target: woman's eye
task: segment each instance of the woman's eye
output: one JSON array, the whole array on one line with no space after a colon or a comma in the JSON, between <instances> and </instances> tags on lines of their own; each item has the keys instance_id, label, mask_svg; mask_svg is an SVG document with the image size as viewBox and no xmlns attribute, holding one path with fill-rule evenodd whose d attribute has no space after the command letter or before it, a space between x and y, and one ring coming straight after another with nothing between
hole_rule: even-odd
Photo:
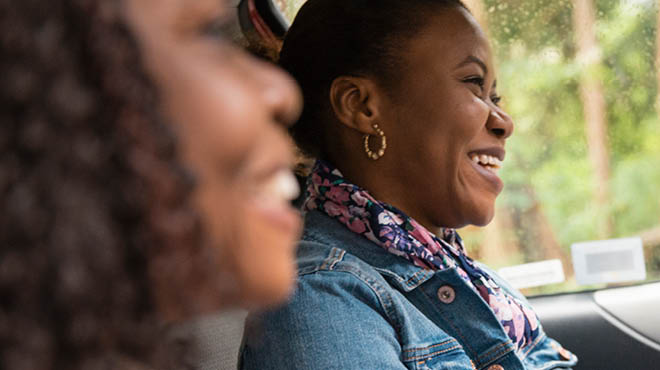
<instances>
[{"instance_id":1,"label":"woman's eye","mask_svg":"<svg viewBox=\"0 0 660 370\"><path fill-rule=\"evenodd\" d=\"M463 80L464 82L476 85L480 88L483 89L485 82L484 78L479 76L475 76L473 77L469 77Z\"/></svg>"},{"instance_id":2,"label":"woman's eye","mask_svg":"<svg viewBox=\"0 0 660 370\"><path fill-rule=\"evenodd\" d=\"M494 105L498 106L502 98L498 95L494 95L493 97L492 95L490 99Z\"/></svg>"},{"instance_id":3,"label":"woman's eye","mask_svg":"<svg viewBox=\"0 0 660 370\"><path fill-rule=\"evenodd\" d=\"M216 39L227 40L231 40L231 24L226 17L218 17L207 22L202 25L201 30L202 35Z\"/></svg>"}]
</instances>

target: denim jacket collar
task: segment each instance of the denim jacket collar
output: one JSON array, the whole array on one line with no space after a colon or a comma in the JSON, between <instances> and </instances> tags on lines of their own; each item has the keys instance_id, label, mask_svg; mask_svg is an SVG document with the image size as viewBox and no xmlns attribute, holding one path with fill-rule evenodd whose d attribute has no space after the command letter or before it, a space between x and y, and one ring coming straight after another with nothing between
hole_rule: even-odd
<instances>
[{"instance_id":1,"label":"denim jacket collar","mask_svg":"<svg viewBox=\"0 0 660 370\"><path fill-rule=\"evenodd\" d=\"M360 235L356 234L337 221L317 211L308 211L305 216L305 231L301 239L308 241L325 243L341 249L367 262L384 276L389 279L392 284L405 293L413 290L434 276L434 271L418 267L411 263L402 263L402 257L392 254ZM337 245L337 241L342 241L341 245Z\"/></svg>"}]
</instances>

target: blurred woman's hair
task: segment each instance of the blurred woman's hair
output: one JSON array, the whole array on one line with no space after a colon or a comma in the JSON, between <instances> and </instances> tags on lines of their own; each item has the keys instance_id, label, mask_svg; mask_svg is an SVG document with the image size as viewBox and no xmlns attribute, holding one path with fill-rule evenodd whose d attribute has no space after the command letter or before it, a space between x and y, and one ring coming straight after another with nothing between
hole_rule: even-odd
<instances>
[{"instance_id":1,"label":"blurred woman's hair","mask_svg":"<svg viewBox=\"0 0 660 370\"><path fill-rule=\"evenodd\" d=\"M198 222L187 201L193 182L177 163L173 137L158 115L157 94L141 64L137 43L125 26L119 9L121 0L1 0L0 13L0 153L0 369L89 369L130 368L130 363L149 363L161 369L179 354L162 349L151 274L154 266L182 268L174 262L199 252Z\"/></svg>"},{"instance_id":2,"label":"blurred woman's hair","mask_svg":"<svg viewBox=\"0 0 660 370\"><path fill-rule=\"evenodd\" d=\"M323 131L322 123L332 116L329 101L329 88L335 78L344 75L371 77L387 89L396 87L397 73L403 68L399 54L406 41L417 34L436 11L451 7L465 7L460 0L308 0L299 11L285 38L279 59L279 64L294 77L302 88L305 105L298 123L291 128L291 132L298 146L310 156L323 155L322 139L327 133Z\"/></svg>"}]
</instances>

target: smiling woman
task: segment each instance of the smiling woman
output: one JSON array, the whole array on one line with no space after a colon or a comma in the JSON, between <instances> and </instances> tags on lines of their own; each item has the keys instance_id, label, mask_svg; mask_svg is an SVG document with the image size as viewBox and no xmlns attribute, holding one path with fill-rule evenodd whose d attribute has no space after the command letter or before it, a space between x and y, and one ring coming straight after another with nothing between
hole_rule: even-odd
<instances>
[{"instance_id":1,"label":"smiling woman","mask_svg":"<svg viewBox=\"0 0 660 370\"><path fill-rule=\"evenodd\" d=\"M301 107L298 89L286 75L272 66L253 59L233 45L226 30L234 9L214 0L198 0L191 3L184 0L126 0L125 15L143 51L144 62L159 91L161 108L170 120L178 140L178 149L182 159L195 177L196 185L191 198L201 216L202 227L225 248L217 248L220 271L227 274L224 279L213 279L214 289L220 289L225 301L237 301L247 306L259 306L276 303L287 297L293 282L293 246L300 227L299 215L288 204L298 193L297 184L289 168L293 160L290 143L284 129L298 116ZM182 302L179 296L163 297L173 316L183 315L174 311ZM173 267L166 264L158 274L164 286L172 284L168 269ZM187 300L184 305L203 305L204 299ZM262 271L270 271L269 278L264 279Z\"/></svg>"},{"instance_id":2,"label":"smiling woman","mask_svg":"<svg viewBox=\"0 0 660 370\"><path fill-rule=\"evenodd\" d=\"M0 2L0 79L0 349L0 369L21 370L178 368L184 356L168 342L164 327L174 322L230 306L264 307L283 301L291 292L294 275L293 247L300 230L300 219L288 202L297 195L297 185L289 168L293 159L285 128L295 120L301 107L298 89L289 77L272 66L256 61L231 44L223 28L231 10L224 1L210 0L29 0Z\"/></svg>"},{"instance_id":3,"label":"smiling woman","mask_svg":"<svg viewBox=\"0 0 660 370\"><path fill-rule=\"evenodd\" d=\"M318 159L308 180L304 236L299 248L299 286L292 301L280 310L250 317L242 357L244 369L483 369L566 369L576 364L576 357L547 336L527 301L489 269L468 257L456 228L468 225L485 225L493 219L495 200L504 186L497 172L505 158L505 143L513 131L513 122L500 106L490 45L480 26L460 1L445 0L387 1L308 0L299 11L284 41L279 63L299 81L306 103L300 120L290 130L301 148Z\"/></svg>"}]
</instances>

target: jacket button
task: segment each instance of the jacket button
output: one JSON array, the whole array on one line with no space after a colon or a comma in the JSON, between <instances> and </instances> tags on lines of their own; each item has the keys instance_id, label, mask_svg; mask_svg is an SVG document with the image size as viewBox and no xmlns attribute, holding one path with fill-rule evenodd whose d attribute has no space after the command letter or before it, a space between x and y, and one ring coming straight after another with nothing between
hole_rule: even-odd
<instances>
[{"instance_id":1,"label":"jacket button","mask_svg":"<svg viewBox=\"0 0 660 370\"><path fill-rule=\"evenodd\" d=\"M501 365L495 364L496 365L492 365L488 367L488 370L504 370L504 369Z\"/></svg>"},{"instance_id":2,"label":"jacket button","mask_svg":"<svg viewBox=\"0 0 660 370\"><path fill-rule=\"evenodd\" d=\"M448 285L444 285L439 288L437 294L440 301L446 304L448 304L452 303L455 299L455 293L454 289L450 286Z\"/></svg>"}]
</instances>

